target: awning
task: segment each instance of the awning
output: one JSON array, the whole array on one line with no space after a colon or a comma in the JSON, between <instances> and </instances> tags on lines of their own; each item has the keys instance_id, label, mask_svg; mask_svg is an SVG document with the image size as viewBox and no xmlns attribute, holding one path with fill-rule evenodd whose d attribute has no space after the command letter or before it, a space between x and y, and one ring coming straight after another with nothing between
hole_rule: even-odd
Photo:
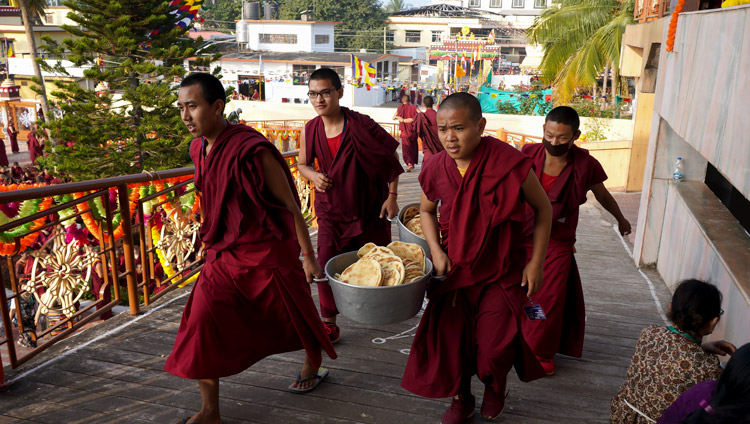
<instances>
[{"instance_id":1,"label":"awning","mask_svg":"<svg viewBox=\"0 0 750 424\"><path fill-rule=\"evenodd\" d=\"M538 69L540 65L542 60L542 56L526 56L520 65L520 68L525 69Z\"/></svg>"}]
</instances>

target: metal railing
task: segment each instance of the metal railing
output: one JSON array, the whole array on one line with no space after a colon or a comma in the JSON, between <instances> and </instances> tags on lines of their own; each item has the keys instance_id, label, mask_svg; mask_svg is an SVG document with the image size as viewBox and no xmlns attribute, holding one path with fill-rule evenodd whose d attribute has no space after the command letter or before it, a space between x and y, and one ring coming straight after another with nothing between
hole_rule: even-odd
<instances>
[{"instance_id":1,"label":"metal railing","mask_svg":"<svg viewBox=\"0 0 750 424\"><path fill-rule=\"evenodd\" d=\"M670 0L636 0L634 11L634 19L640 23L658 19L665 16L669 15L670 7Z\"/></svg>"},{"instance_id":2,"label":"metal railing","mask_svg":"<svg viewBox=\"0 0 750 424\"><path fill-rule=\"evenodd\" d=\"M142 306L148 306L166 293L194 281L202 268L201 245L198 235L201 211L199 196L193 183L194 167L63 184L5 191L0 191L0 254L6 258L1 261L3 288L0 292L0 313L2 320L0 346L7 352L7 363L16 368L54 344L107 314L117 305L127 304L131 315L138 314ZM298 150L282 153L295 177L303 208L309 216L312 204L312 191L309 184L300 177L297 168Z\"/></svg>"}]
</instances>

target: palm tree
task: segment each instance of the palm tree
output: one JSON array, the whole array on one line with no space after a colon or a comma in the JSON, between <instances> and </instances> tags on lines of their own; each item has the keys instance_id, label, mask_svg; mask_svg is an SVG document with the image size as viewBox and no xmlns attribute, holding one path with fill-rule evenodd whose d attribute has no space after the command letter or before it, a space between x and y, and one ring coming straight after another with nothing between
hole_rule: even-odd
<instances>
[{"instance_id":1,"label":"palm tree","mask_svg":"<svg viewBox=\"0 0 750 424\"><path fill-rule=\"evenodd\" d=\"M411 5L406 3L404 0L390 0L386 6L385 8L386 12L391 13L400 12L398 11L404 10L410 7Z\"/></svg>"},{"instance_id":2,"label":"palm tree","mask_svg":"<svg viewBox=\"0 0 750 424\"><path fill-rule=\"evenodd\" d=\"M36 43L32 26L35 19L44 16L44 10L47 6L46 0L17 0L21 13L26 35L29 42L30 53L36 78L39 82L39 87L41 99L41 106L45 119L50 119L49 108L45 86L42 77L40 66L37 62L37 54Z\"/></svg>"},{"instance_id":3,"label":"palm tree","mask_svg":"<svg viewBox=\"0 0 750 424\"><path fill-rule=\"evenodd\" d=\"M610 68L612 72L612 98L616 97L622 39L626 26L634 22L633 14L635 0L558 0L538 17L528 31L527 36L529 42L542 45L544 49L544 55L540 67L544 81L553 83L557 100L564 103L571 99L577 88L594 85L603 69L605 70L605 82Z\"/></svg>"}]
</instances>

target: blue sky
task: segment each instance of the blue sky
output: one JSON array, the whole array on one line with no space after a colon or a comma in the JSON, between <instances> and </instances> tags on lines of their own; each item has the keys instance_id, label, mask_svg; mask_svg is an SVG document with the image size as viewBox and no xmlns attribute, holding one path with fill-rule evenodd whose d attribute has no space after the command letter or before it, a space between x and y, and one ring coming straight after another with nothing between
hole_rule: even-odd
<instances>
[{"instance_id":1,"label":"blue sky","mask_svg":"<svg viewBox=\"0 0 750 424\"><path fill-rule=\"evenodd\" d=\"M431 3L431 0L408 0L405 2L409 4L413 7L419 7L427 5Z\"/></svg>"}]
</instances>

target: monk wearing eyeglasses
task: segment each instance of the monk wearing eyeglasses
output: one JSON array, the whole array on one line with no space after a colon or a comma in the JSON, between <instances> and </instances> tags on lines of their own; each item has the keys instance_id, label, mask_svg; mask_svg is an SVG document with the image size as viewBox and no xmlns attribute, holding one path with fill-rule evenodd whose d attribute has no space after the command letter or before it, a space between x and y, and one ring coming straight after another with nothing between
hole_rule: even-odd
<instances>
[{"instance_id":1,"label":"monk wearing eyeglasses","mask_svg":"<svg viewBox=\"0 0 750 424\"><path fill-rule=\"evenodd\" d=\"M338 104L344 93L339 75L330 68L320 68L313 72L308 83L310 101L318 116L307 123L300 145L299 158L299 170L304 177L313 182L317 191L314 204L318 226L317 246L319 263L324 266L329 259L339 254L358 249L367 242L386 246L391 240L390 222L385 218L394 218L398 212L397 197L398 178L403 171L396 153L398 142L384 129L367 115L360 114ZM337 310L331 289L327 282L318 283L321 313L332 342L339 341L340 330L336 323ZM313 164L317 159L317 170Z\"/></svg>"}]
</instances>

